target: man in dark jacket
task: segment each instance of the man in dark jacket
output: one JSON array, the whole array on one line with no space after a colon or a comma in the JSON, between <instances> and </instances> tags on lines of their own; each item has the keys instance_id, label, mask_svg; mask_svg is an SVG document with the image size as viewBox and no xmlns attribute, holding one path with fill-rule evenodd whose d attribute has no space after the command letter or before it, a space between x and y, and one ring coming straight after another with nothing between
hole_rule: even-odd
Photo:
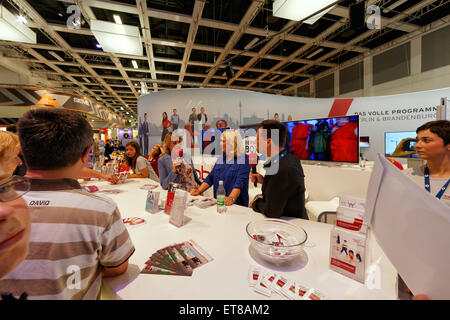
<instances>
[{"instance_id":1,"label":"man in dark jacket","mask_svg":"<svg viewBox=\"0 0 450 320\"><path fill-rule=\"evenodd\" d=\"M290 153L284 148L287 136L287 129L283 124L275 120L265 120L258 125L257 136L257 144L258 152L266 155L268 159L264 165L266 173L264 177L257 173L255 174L251 173L250 178L252 182L256 181L262 184L262 196L256 196L249 205L254 211L262 213L268 217L273 218L279 218L282 216L287 216L308 219L305 207L305 192L304 175L300 160Z\"/></svg>"}]
</instances>

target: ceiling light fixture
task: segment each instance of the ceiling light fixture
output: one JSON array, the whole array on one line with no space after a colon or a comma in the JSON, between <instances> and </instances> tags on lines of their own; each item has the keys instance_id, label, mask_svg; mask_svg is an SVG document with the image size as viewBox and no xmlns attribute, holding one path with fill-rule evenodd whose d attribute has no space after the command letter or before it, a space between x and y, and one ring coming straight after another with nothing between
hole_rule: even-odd
<instances>
[{"instance_id":1,"label":"ceiling light fixture","mask_svg":"<svg viewBox=\"0 0 450 320\"><path fill-rule=\"evenodd\" d=\"M101 49L102 48L100 44L97 43L96 46L97 48Z\"/></svg>"},{"instance_id":2,"label":"ceiling light fixture","mask_svg":"<svg viewBox=\"0 0 450 320\"><path fill-rule=\"evenodd\" d=\"M124 110L124 109L121 105L120 110Z\"/></svg>"},{"instance_id":3,"label":"ceiling light fixture","mask_svg":"<svg viewBox=\"0 0 450 320\"><path fill-rule=\"evenodd\" d=\"M113 15L114 20L116 24L122 25L122 23L121 19L119 15Z\"/></svg>"},{"instance_id":4,"label":"ceiling light fixture","mask_svg":"<svg viewBox=\"0 0 450 320\"><path fill-rule=\"evenodd\" d=\"M132 64L135 69L138 69L138 65L136 61L137 60L132 60Z\"/></svg>"},{"instance_id":5,"label":"ceiling light fixture","mask_svg":"<svg viewBox=\"0 0 450 320\"><path fill-rule=\"evenodd\" d=\"M328 6L330 7L302 22L309 24L313 24L334 7L330 5L337 1L333 0L317 0L313 1L301 0L274 0L273 5L273 16L290 20L300 21Z\"/></svg>"},{"instance_id":6,"label":"ceiling light fixture","mask_svg":"<svg viewBox=\"0 0 450 320\"><path fill-rule=\"evenodd\" d=\"M0 4L0 40L12 41L17 42L36 44L37 42L36 37L36 33L34 32L28 27L21 23L17 23L17 18L3 6Z\"/></svg>"},{"instance_id":7,"label":"ceiling light fixture","mask_svg":"<svg viewBox=\"0 0 450 320\"><path fill-rule=\"evenodd\" d=\"M132 55L139 56L143 56L143 47L139 28L134 26L122 25L114 23L91 19L90 23L91 27L90 28L96 39L103 49L104 52Z\"/></svg>"},{"instance_id":8,"label":"ceiling light fixture","mask_svg":"<svg viewBox=\"0 0 450 320\"><path fill-rule=\"evenodd\" d=\"M17 15L17 20L19 23L26 24L28 22L26 18L24 16L20 15L18 17Z\"/></svg>"},{"instance_id":9,"label":"ceiling light fixture","mask_svg":"<svg viewBox=\"0 0 450 320\"><path fill-rule=\"evenodd\" d=\"M309 59L314 56L323 51L324 50L323 48L319 48L318 50L313 52L306 57L308 59Z\"/></svg>"},{"instance_id":10,"label":"ceiling light fixture","mask_svg":"<svg viewBox=\"0 0 450 320\"><path fill-rule=\"evenodd\" d=\"M126 114L128 115L129 113L127 110Z\"/></svg>"}]
</instances>

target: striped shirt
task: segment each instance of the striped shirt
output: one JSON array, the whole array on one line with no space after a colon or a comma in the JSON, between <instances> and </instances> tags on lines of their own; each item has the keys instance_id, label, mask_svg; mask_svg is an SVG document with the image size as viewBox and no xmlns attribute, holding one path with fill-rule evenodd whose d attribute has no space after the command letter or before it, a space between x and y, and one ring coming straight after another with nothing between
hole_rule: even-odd
<instances>
[{"instance_id":1,"label":"striped shirt","mask_svg":"<svg viewBox=\"0 0 450 320\"><path fill-rule=\"evenodd\" d=\"M0 291L10 292L17 297L25 291L30 299L99 299L102 279L102 267L111 268L120 266L127 261L134 251L134 247L123 223L117 205L108 197L91 194L82 190L78 182L71 179L51 180L31 179L31 189L23 197L29 207L32 220L29 253L25 260L15 270L0 281Z\"/></svg>"}]
</instances>

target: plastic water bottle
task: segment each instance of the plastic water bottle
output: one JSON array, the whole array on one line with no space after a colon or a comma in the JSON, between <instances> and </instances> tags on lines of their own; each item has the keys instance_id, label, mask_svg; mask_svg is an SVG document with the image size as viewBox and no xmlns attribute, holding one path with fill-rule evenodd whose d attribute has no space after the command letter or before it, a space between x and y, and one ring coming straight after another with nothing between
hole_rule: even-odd
<instances>
[{"instance_id":1,"label":"plastic water bottle","mask_svg":"<svg viewBox=\"0 0 450 320\"><path fill-rule=\"evenodd\" d=\"M226 195L222 180L219 181L219 186L217 192L217 212L220 213L226 212L225 199Z\"/></svg>"}]
</instances>

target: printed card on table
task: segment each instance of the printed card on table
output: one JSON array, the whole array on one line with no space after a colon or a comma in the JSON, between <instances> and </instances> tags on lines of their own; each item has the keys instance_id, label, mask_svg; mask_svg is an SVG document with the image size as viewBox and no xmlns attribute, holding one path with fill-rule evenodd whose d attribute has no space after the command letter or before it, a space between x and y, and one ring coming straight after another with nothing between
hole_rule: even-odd
<instances>
[{"instance_id":1,"label":"printed card on table","mask_svg":"<svg viewBox=\"0 0 450 320\"><path fill-rule=\"evenodd\" d=\"M136 217L132 217L130 218L123 218L122 220L125 225L130 228L135 228L143 225L146 224L146 220L142 218Z\"/></svg>"}]
</instances>

